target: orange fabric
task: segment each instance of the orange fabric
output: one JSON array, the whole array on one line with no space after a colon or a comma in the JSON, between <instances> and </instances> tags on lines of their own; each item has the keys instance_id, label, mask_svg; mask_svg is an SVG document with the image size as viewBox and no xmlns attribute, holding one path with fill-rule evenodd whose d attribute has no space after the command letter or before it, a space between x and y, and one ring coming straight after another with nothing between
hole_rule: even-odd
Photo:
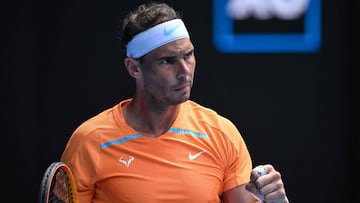
<instances>
[{"instance_id":1,"label":"orange fabric","mask_svg":"<svg viewBox=\"0 0 360 203\"><path fill-rule=\"evenodd\" d=\"M220 196L225 191L248 182L252 167L251 160L246 146L240 134L236 128L230 121L211 110L203 107L194 102L190 101L181 104L180 114L168 132L156 138L145 137L139 134L127 125L122 115L121 106L131 100L124 100L115 106L86 121L76 129L68 142L60 160L69 165L76 179L80 203L92 202L96 203L109 202L131 202L135 203L144 202L150 203L155 202L184 202L191 203L220 202Z\"/></svg>"}]
</instances>

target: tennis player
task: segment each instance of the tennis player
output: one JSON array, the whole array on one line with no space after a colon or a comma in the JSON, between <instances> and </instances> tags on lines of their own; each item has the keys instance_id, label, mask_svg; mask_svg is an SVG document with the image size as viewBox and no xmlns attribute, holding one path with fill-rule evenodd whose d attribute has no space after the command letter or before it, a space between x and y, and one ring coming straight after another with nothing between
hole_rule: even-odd
<instances>
[{"instance_id":1,"label":"tennis player","mask_svg":"<svg viewBox=\"0 0 360 203\"><path fill-rule=\"evenodd\" d=\"M123 21L121 42L126 53L124 64L130 76L134 78L136 89L133 97L124 100L84 122L74 131L60 159L71 168L76 180L80 203L130 202L135 203L210 203L247 203L260 202L259 197L270 203L287 203L288 201L280 173L269 163L261 166L265 174L260 177L252 172L252 161L243 138L233 123L213 110L190 100L190 95L193 82L196 63L194 46L190 38L189 33L180 15L169 5L162 3L150 3L141 5L127 15Z\"/></svg>"}]
</instances>

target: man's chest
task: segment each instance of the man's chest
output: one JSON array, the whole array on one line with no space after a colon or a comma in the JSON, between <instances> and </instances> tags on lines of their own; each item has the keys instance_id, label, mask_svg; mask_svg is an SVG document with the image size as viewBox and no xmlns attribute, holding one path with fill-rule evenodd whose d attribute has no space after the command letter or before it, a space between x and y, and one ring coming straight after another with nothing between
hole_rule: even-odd
<instances>
[{"instance_id":1,"label":"man's chest","mask_svg":"<svg viewBox=\"0 0 360 203\"><path fill-rule=\"evenodd\" d=\"M222 192L222 184L224 173L224 167L219 159L219 155L205 142L195 142L191 140L171 140L161 141L159 140L152 143L142 142L128 142L127 144L113 148L108 154L104 154L106 164L103 165L99 174L103 174L101 178L98 182L99 188L103 188L104 191L109 191L107 195L115 199L132 200L128 202L219 202L219 196Z\"/></svg>"}]
</instances>

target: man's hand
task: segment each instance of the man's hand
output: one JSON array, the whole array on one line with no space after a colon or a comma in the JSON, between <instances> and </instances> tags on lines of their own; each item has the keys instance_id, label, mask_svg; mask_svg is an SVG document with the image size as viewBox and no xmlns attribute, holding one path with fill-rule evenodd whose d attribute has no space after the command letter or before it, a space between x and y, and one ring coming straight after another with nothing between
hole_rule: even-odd
<instances>
[{"instance_id":1,"label":"man's hand","mask_svg":"<svg viewBox=\"0 0 360 203\"><path fill-rule=\"evenodd\" d=\"M282 181L281 174L275 170L273 166L269 164L258 166L251 172L250 182L246 185L246 189L254 194L267 203L289 203L288 199L287 199L285 190L284 185Z\"/></svg>"}]
</instances>

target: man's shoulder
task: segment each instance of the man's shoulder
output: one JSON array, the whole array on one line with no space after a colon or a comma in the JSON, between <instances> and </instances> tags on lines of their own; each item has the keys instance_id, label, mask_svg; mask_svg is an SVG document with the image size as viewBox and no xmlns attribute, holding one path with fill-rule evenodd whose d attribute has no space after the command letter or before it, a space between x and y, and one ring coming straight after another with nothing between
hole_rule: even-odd
<instances>
[{"instance_id":1,"label":"man's shoulder","mask_svg":"<svg viewBox=\"0 0 360 203\"><path fill-rule=\"evenodd\" d=\"M231 120L226 117L222 115L217 113L216 111L211 108L201 105L193 101L189 100L186 105L187 112L183 113L189 117L187 117L188 123L194 123L201 128L209 130L212 132L218 132L213 135L220 133L224 135L232 140L238 140L240 137L240 133L235 125ZM211 132L206 134L212 134Z\"/></svg>"},{"instance_id":2,"label":"man's shoulder","mask_svg":"<svg viewBox=\"0 0 360 203\"><path fill-rule=\"evenodd\" d=\"M229 119L222 115L217 112L217 111L210 107L203 105L191 100L188 100L187 102L187 106L189 111L192 112L192 115L200 119L206 119L207 122L214 122L219 123L217 122L226 123L232 124L232 123Z\"/></svg>"},{"instance_id":3,"label":"man's shoulder","mask_svg":"<svg viewBox=\"0 0 360 203\"><path fill-rule=\"evenodd\" d=\"M205 114L213 116L220 116L213 108L206 106L202 104L200 104L192 100L188 100L185 104L189 111L190 110L199 113Z\"/></svg>"},{"instance_id":4,"label":"man's shoulder","mask_svg":"<svg viewBox=\"0 0 360 203\"><path fill-rule=\"evenodd\" d=\"M107 128L113 126L117 126L116 120L115 119L115 115L118 108L119 104L114 105L116 106L109 107L98 112L91 116L86 120L84 121L78 126L77 131L82 131L83 133L81 134L88 134L93 131L95 131L99 129Z\"/></svg>"}]
</instances>

